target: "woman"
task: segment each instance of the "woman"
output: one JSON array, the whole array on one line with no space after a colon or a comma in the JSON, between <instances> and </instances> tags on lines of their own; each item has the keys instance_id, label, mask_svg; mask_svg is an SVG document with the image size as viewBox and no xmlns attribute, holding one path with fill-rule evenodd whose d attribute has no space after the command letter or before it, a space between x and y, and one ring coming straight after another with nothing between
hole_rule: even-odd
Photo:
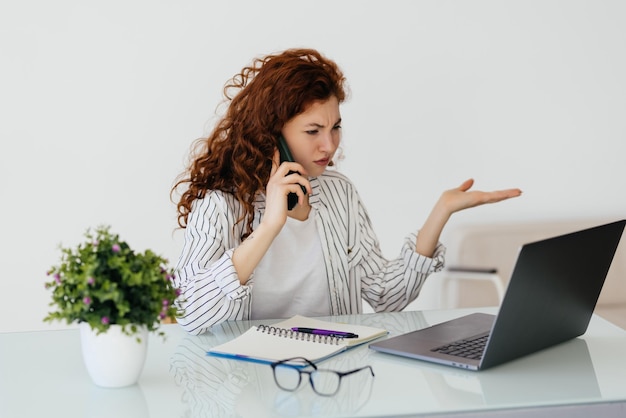
<instances>
[{"instance_id":1,"label":"woman","mask_svg":"<svg viewBox=\"0 0 626 418\"><path fill-rule=\"evenodd\" d=\"M519 189L491 192L469 191L474 181L468 180L459 187L444 192L419 232L408 237L398 258L391 260L384 259L367 213L352 183L337 171L329 170L340 142L341 132L340 104L345 100L344 77L337 65L314 50L294 49L255 60L226 85L224 92L229 103L225 114L208 138L200 140L188 169L174 187L186 186L178 204L178 223L186 229L184 246L176 270L175 284L181 291L180 305L185 311L178 321L190 334L198 334L225 320L284 318L297 314L315 316L360 313L363 298L377 311L396 311L402 309L417 297L427 276L443 267L445 248L438 242L441 233L452 212L521 195ZM281 162L278 146L282 137L296 162ZM291 193L297 195L297 206L288 211L287 196Z\"/></svg>"}]
</instances>

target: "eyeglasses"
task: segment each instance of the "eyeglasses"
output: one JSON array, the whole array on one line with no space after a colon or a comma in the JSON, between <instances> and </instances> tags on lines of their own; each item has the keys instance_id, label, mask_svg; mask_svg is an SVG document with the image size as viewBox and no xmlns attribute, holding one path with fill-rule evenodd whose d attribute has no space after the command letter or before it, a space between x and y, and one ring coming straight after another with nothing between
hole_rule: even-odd
<instances>
[{"instance_id":1,"label":"eyeglasses","mask_svg":"<svg viewBox=\"0 0 626 418\"><path fill-rule=\"evenodd\" d=\"M308 379L315 393L322 396L333 396L338 392L342 378L360 371L368 369L373 377L374 375L372 367L368 365L360 368L345 372L322 369L318 369L316 365L307 359L302 357L296 357L275 362L271 364L275 381L278 387L286 391L294 391L300 386L302 379L302 375L308 375ZM314 370L303 370L303 364L305 368L311 368ZM294 362L301 363L295 366Z\"/></svg>"}]
</instances>

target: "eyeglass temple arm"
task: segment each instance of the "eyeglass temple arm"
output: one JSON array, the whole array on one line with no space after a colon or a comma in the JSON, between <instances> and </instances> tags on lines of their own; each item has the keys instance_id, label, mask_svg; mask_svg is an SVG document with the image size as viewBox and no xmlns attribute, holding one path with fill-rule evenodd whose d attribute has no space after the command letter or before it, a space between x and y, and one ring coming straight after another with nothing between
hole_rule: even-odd
<instances>
[{"instance_id":1,"label":"eyeglass temple arm","mask_svg":"<svg viewBox=\"0 0 626 418\"><path fill-rule=\"evenodd\" d=\"M360 371L365 369L369 369L372 376L376 376L375 375L371 366L368 365L357 369L345 372L337 372L341 377L346 376Z\"/></svg>"}]
</instances>

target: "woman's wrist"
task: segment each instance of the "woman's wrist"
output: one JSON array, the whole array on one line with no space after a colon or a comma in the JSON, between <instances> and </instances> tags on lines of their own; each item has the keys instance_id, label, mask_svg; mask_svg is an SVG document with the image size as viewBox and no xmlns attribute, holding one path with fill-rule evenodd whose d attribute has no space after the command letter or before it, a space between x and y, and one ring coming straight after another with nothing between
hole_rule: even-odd
<instances>
[{"instance_id":1,"label":"woman's wrist","mask_svg":"<svg viewBox=\"0 0 626 418\"><path fill-rule=\"evenodd\" d=\"M416 252L424 256L432 257L439 241L442 231L450 217L451 213L443 202L440 199L434 207L419 232L416 243Z\"/></svg>"}]
</instances>

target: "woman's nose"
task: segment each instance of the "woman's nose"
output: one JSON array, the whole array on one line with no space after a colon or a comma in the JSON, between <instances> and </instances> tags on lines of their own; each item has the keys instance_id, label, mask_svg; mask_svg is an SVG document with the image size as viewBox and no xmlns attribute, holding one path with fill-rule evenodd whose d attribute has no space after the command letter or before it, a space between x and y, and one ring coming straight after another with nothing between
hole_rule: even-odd
<instances>
[{"instance_id":1,"label":"woman's nose","mask_svg":"<svg viewBox=\"0 0 626 418\"><path fill-rule=\"evenodd\" d=\"M324 151L327 152L332 152L336 146L336 142L334 137L333 132L327 132L320 136L320 141L319 148Z\"/></svg>"}]
</instances>

